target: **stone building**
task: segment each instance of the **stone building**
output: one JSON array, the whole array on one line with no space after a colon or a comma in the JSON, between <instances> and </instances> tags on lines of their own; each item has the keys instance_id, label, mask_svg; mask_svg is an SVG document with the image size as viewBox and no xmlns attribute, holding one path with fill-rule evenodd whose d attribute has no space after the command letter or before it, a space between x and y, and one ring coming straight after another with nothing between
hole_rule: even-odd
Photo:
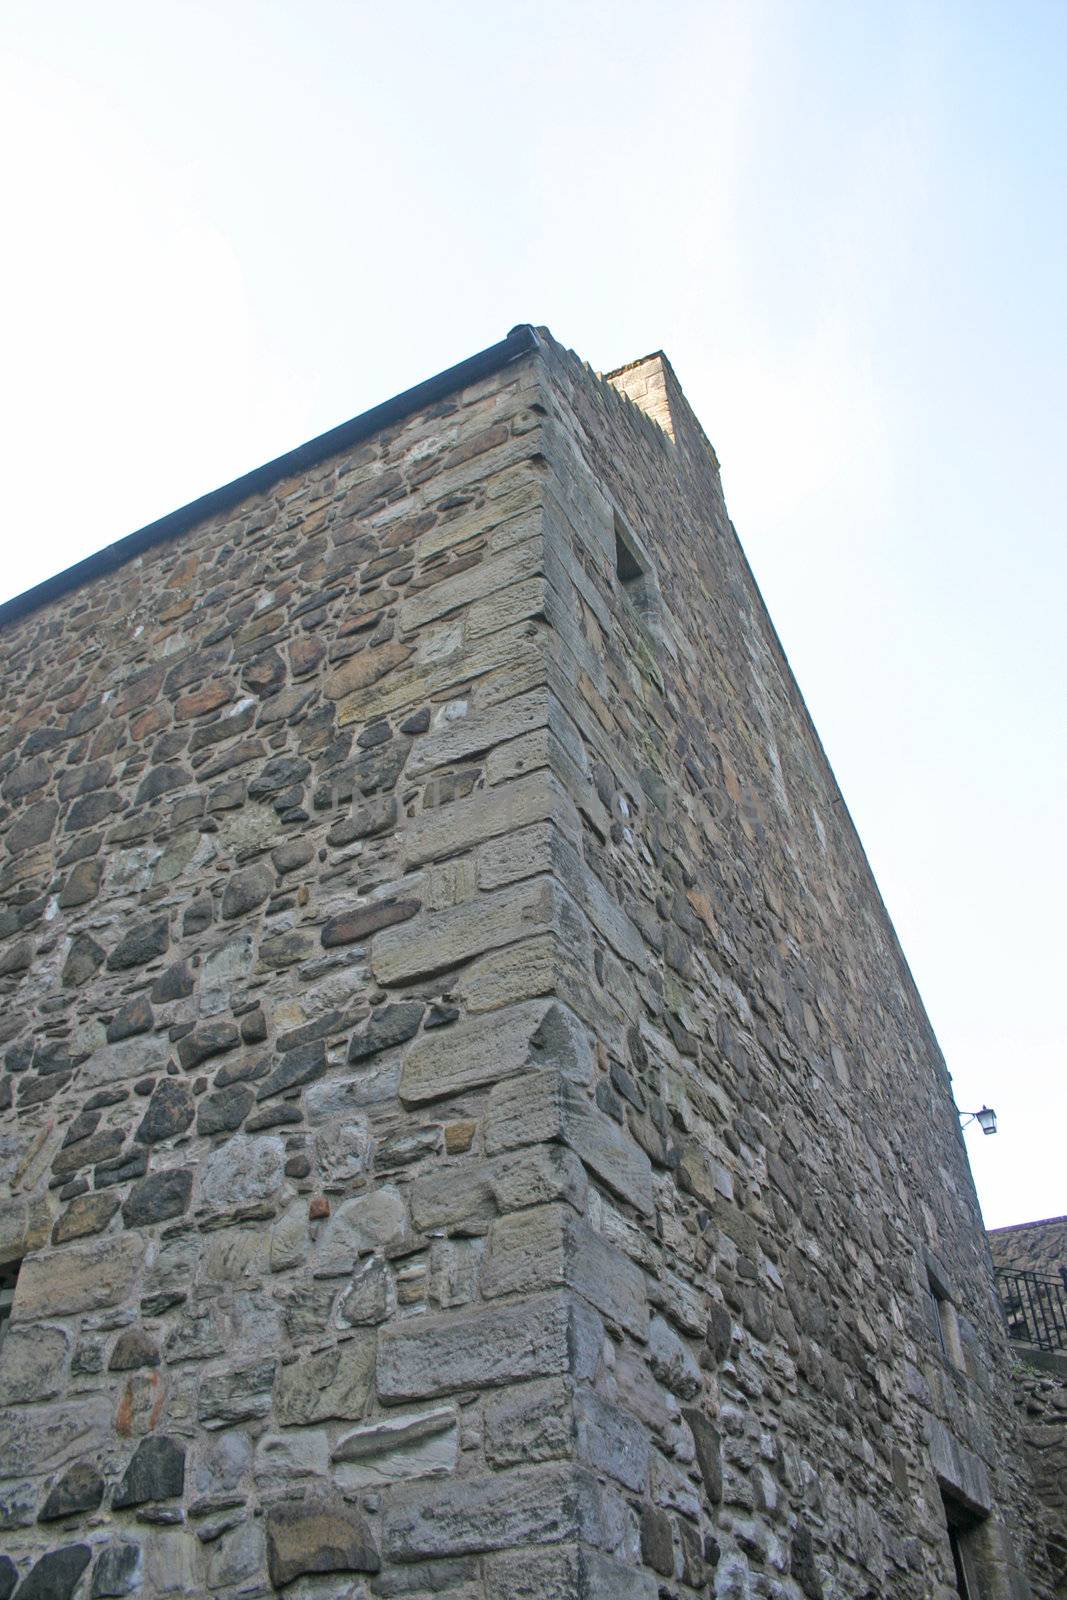
<instances>
[{"instance_id":1,"label":"stone building","mask_svg":"<svg viewBox=\"0 0 1067 1600\"><path fill-rule=\"evenodd\" d=\"M1035 1521L990 1261L945 1067L836 784L727 518L715 456L661 354L601 379L542 331L521 326L498 346L105 551L0 610L0 990L0 1255L10 1312L0 1343L0 1597L289 1596L305 1600L692 1600L693 1596L1016 1600L1053 1594L1049 1553Z\"/></svg>"}]
</instances>

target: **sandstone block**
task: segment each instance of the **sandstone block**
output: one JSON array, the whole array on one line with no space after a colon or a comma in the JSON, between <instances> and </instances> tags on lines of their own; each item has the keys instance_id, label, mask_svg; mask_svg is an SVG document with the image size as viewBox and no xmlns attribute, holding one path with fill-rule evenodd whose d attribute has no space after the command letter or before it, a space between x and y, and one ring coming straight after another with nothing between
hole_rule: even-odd
<instances>
[{"instance_id":1,"label":"sandstone block","mask_svg":"<svg viewBox=\"0 0 1067 1600\"><path fill-rule=\"evenodd\" d=\"M120 1234L26 1258L20 1271L12 1314L15 1322L93 1311L121 1303L131 1295L144 1255L143 1240Z\"/></svg>"},{"instance_id":2,"label":"sandstone block","mask_svg":"<svg viewBox=\"0 0 1067 1600\"><path fill-rule=\"evenodd\" d=\"M62 1327L37 1325L27 1328L16 1323L7 1328L0 1343L0 1406L50 1399L61 1390L64 1382L66 1361L70 1347L70 1334Z\"/></svg>"},{"instance_id":3,"label":"sandstone block","mask_svg":"<svg viewBox=\"0 0 1067 1600\"><path fill-rule=\"evenodd\" d=\"M265 1417L270 1413L276 1361L271 1357L234 1370L208 1376L201 1381L196 1415L206 1428L215 1429Z\"/></svg>"},{"instance_id":4,"label":"sandstone block","mask_svg":"<svg viewBox=\"0 0 1067 1600\"><path fill-rule=\"evenodd\" d=\"M274 1199L284 1182L285 1145L280 1137L270 1135L258 1136L235 1135L201 1162L200 1197L203 1205L220 1212L227 1212Z\"/></svg>"},{"instance_id":5,"label":"sandstone block","mask_svg":"<svg viewBox=\"0 0 1067 1600\"><path fill-rule=\"evenodd\" d=\"M565 813L568 806L558 785L548 772L537 772L525 778L490 789L479 790L470 796L418 814L404 831L404 859L409 867L454 854L501 834L511 832Z\"/></svg>"},{"instance_id":6,"label":"sandstone block","mask_svg":"<svg viewBox=\"0 0 1067 1600\"><path fill-rule=\"evenodd\" d=\"M649 1436L643 1424L620 1408L610 1403L585 1386L578 1386L574 1401L574 1415L577 1458L594 1470L614 1478L634 1492L645 1492L647 1485L651 1456Z\"/></svg>"},{"instance_id":7,"label":"sandstone block","mask_svg":"<svg viewBox=\"0 0 1067 1600\"><path fill-rule=\"evenodd\" d=\"M330 1349L302 1357L279 1371L275 1388L275 1411L279 1424L304 1426L332 1419L355 1419L362 1416L374 1386L375 1356L375 1336L357 1335Z\"/></svg>"},{"instance_id":8,"label":"sandstone block","mask_svg":"<svg viewBox=\"0 0 1067 1600\"><path fill-rule=\"evenodd\" d=\"M426 913L402 929L390 929L376 937L372 951L372 967L376 978L383 986L422 979L454 967L487 950L516 941L553 926L556 908L552 886L547 879L538 879L436 911Z\"/></svg>"},{"instance_id":9,"label":"sandstone block","mask_svg":"<svg viewBox=\"0 0 1067 1600\"><path fill-rule=\"evenodd\" d=\"M15 1479L24 1474L30 1462L38 1472L55 1470L78 1458L98 1459L107 1446L112 1425L112 1408L107 1394L97 1393L88 1396L24 1410L0 1409L0 1479Z\"/></svg>"},{"instance_id":10,"label":"sandstone block","mask_svg":"<svg viewBox=\"0 0 1067 1600\"><path fill-rule=\"evenodd\" d=\"M552 1003L535 1001L471 1019L448 1029L423 1035L408 1052L401 1072L400 1095L405 1104L423 1103L542 1067L551 1071L583 1070L590 1049L579 1024L570 1012Z\"/></svg>"},{"instance_id":11,"label":"sandstone block","mask_svg":"<svg viewBox=\"0 0 1067 1600\"><path fill-rule=\"evenodd\" d=\"M414 1486L391 1496L385 1519L384 1546L388 1558L402 1561L491 1550L522 1544L535 1545L582 1537L595 1527L595 1492L587 1478L567 1465L546 1464L512 1469L487 1478L472 1478Z\"/></svg>"},{"instance_id":12,"label":"sandstone block","mask_svg":"<svg viewBox=\"0 0 1067 1600\"><path fill-rule=\"evenodd\" d=\"M554 1293L513 1305L481 1307L417 1319L382 1329L379 1336L378 1393L386 1403L428 1398L468 1388L492 1387L532 1378L565 1374L592 1375L600 1356L602 1332L597 1316L565 1294Z\"/></svg>"},{"instance_id":13,"label":"sandstone block","mask_svg":"<svg viewBox=\"0 0 1067 1600\"><path fill-rule=\"evenodd\" d=\"M458 1422L455 1410L448 1405L425 1411L399 1414L357 1429L339 1439L332 1452L336 1481L347 1490L364 1489L414 1478L445 1476L454 1470L458 1454Z\"/></svg>"},{"instance_id":14,"label":"sandstone block","mask_svg":"<svg viewBox=\"0 0 1067 1600\"><path fill-rule=\"evenodd\" d=\"M497 1468L570 1457L574 1448L574 1420L570 1389L566 1379L554 1378L506 1389L488 1399L484 1409L484 1435L486 1458Z\"/></svg>"},{"instance_id":15,"label":"sandstone block","mask_svg":"<svg viewBox=\"0 0 1067 1600\"><path fill-rule=\"evenodd\" d=\"M342 1275L351 1272L359 1257L402 1242L408 1235L407 1207L399 1190L391 1186L383 1186L343 1202L331 1215L318 1243L316 1270L321 1275Z\"/></svg>"}]
</instances>

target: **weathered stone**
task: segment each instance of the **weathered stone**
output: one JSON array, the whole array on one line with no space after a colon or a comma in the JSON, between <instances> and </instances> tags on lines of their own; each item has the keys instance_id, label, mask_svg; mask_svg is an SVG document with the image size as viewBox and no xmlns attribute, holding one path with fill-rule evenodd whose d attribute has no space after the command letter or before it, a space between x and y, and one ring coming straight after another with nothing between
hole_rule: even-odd
<instances>
[{"instance_id":1,"label":"weathered stone","mask_svg":"<svg viewBox=\"0 0 1067 1600\"><path fill-rule=\"evenodd\" d=\"M111 1501L114 1509L138 1506L179 1496L183 1493L185 1477L185 1446L182 1441L165 1435L151 1435L140 1442Z\"/></svg>"},{"instance_id":2,"label":"weathered stone","mask_svg":"<svg viewBox=\"0 0 1067 1600\"><path fill-rule=\"evenodd\" d=\"M80 1513L94 1511L102 1502L104 1490L104 1480L95 1464L88 1462L81 1462L68 1467L51 1488L39 1513L38 1520L44 1523Z\"/></svg>"},{"instance_id":3,"label":"weathered stone","mask_svg":"<svg viewBox=\"0 0 1067 1600\"><path fill-rule=\"evenodd\" d=\"M382 1564L369 1527L360 1513L339 1499L317 1495L298 1500L282 1501L270 1507L266 1519L268 1567L272 1584L279 1589L305 1574L325 1574L339 1572L378 1573Z\"/></svg>"},{"instance_id":4,"label":"weathered stone","mask_svg":"<svg viewBox=\"0 0 1067 1600\"><path fill-rule=\"evenodd\" d=\"M165 954L169 947L169 920L164 916L136 925L129 930L108 957L107 964L109 970L125 970L145 964Z\"/></svg>"},{"instance_id":5,"label":"weathered stone","mask_svg":"<svg viewBox=\"0 0 1067 1600\"><path fill-rule=\"evenodd\" d=\"M255 1103L255 1091L245 1083L236 1083L204 1097L197 1106L197 1133L202 1136L209 1136L222 1132L231 1132L238 1128Z\"/></svg>"},{"instance_id":6,"label":"weathered stone","mask_svg":"<svg viewBox=\"0 0 1067 1600\"><path fill-rule=\"evenodd\" d=\"M379 1485L413 1478L447 1475L454 1470L458 1454L458 1420L453 1407L444 1406L421 1412L399 1414L365 1426L341 1437L332 1450L336 1480L344 1489L369 1489Z\"/></svg>"},{"instance_id":7,"label":"weathered stone","mask_svg":"<svg viewBox=\"0 0 1067 1600\"><path fill-rule=\"evenodd\" d=\"M239 1031L236 1024L228 1020L224 1020L200 1025L180 1040L178 1047L179 1062L187 1071L191 1070L205 1060L234 1048L239 1042Z\"/></svg>"},{"instance_id":8,"label":"weathered stone","mask_svg":"<svg viewBox=\"0 0 1067 1600\"><path fill-rule=\"evenodd\" d=\"M353 1419L362 1415L374 1386L375 1344L373 1335L352 1337L330 1349L302 1357L279 1371L275 1392L275 1410L281 1425L308 1425L336 1418Z\"/></svg>"},{"instance_id":9,"label":"weathered stone","mask_svg":"<svg viewBox=\"0 0 1067 1600\"><path fill-rule=\"evenodd\" d=\"M648 1356L650 1368L662 1384L683 1399L691 1400L699 1393L701 1386L701 1371L696 1359L677 1334L662 1317L656 1316L651 1319L649 1327Z\"/></svg>"},{"instance_id":10,"label":"weathered stone","mask_svg":"<svg viewBox=\"0 0 1067 1600\"><path fill-rule=\"evenodd\" d=\"M421 1003L406 1002L382 1007L375 1011L367 1023L351 1037L348 1055L349 1062L358 1062L378 1052L404 1042L413 1037L418 1030L424 1009Z\"/></svg>"},{"instance_id":11,"label":"weathered stone","mask_svg":"<svg viewBox=\"0 0 1067 1600\"><path fill-rule=\"evenodd\" d=\"M257 1099L262 1100L314 1081L323 1075L326 1069L325 1043L321 1040L316 1040L309 1044L286 1052L281 1058L278 1064L257 1086Z\"/></svg>"},{"instance_id":12,"label":"weathered stone","mask_svg":"<svg viewBox=\"0 0 1067 1600\"><path fill-rule=\"evenodd\" d=\"M93 1573L91 1593L93 1600L109 1600L135 1593L141 1585L142 1571L142 1559L140 1547L134 1543L125 1541L109 1545L100 1552Z\"/></svg>"},{"instance_id":13,"label":"weathered stone","mask_svg":"<svg viewBox=\"0 0 1067 1600\"><path fill-rule=\"evenodd\" d=\"M96 897L100 890L103 872L103 862L99 860L89 859L77 863L69 874L59 895L59 903L62 909L72 909L87 903Z\"/></svg>"},{"instance_id":14,"label":"weathered stone","mask_svg":"<svg viewBox=\"0 0 1067 1600\"><path fill-rule=\"evenodd\" d=\"M388 1402L423 1399L465 1388L481 1388L570 1372L589 1376L599 1358L602 1334L597 1316L564 1294L551 1294L511 1305L482 1307L394 1325L380 1331L377 1381L379 1397Z\"/></svg>"},{"instance_id":15,"label":"weathered stone","mask_svg":"<svg viewBox=\"0 0 1067 1600\"><path fill-rule=\"evenodd\" d=\"M188 1206L192 1190L192 1170L185 1168L174 1168L150 1174L135 1184L122 1208L123 1220L127 1228L149 1226L184 1214Z\"/></svg>"},{"instance_id":16,"label":"weathered stone","mask_svg":"<svg viewBox=\"0 0 1067 1600\"><path fill-rule=\"evenodd\" d=\"M176 1079L163 1079L154 1089L145 1114L134 1135L136 1142L151 1144L180 1135L190 1126L195 1113L193 1097L188 1085Z\"/></svg>"},{"instance_id":17,"label":"weathered stone","mask_svg":"<svg viewBox=\"0 0 1067 1600\"><path fill-rule=\"evenodd\" d=\"M502 1078L529 1070L540 1064L536 1039L547 1008L537 1002L455 1025L451 1030L425 1035L407 1052L402 1069L400 1093L405 1104L420 1104L494 1082Z\"/></svg>"},{"instance_id":18,"label":"weathered stone","mask_svg":"<svg viewBox=\"0 0 1067 1600\"><path fill-rule=\"evenodd\" d=\"M0 1600L9 1600L14 1593L18 1580L17 1570L9 1557L5 1555L0 1555Z\"/></svg>"},{"instance_id":19,"label":"weathered stone","mask_svg":"<svg viewBox=\"0 0 1067 1600\"><path fill-rule=\"evenodd\" d=\"M217 1211L226 1212L269 1201L276 1195L284 1180L285 1147L281 1139L274 1136L254 1137L239 1135L230 1139L203 1162L200 1181L200 1196L203 1204Z\"/></svg>"},{"instance_id":20,"label":"weathered stone","mask_svg":"<svg viewBox=\"0 0 1067 1600\"><path fill-rule=\"evenodd\" d=\"M697 1458L707 1498L713 1504L717 1504L722 1498L723 1483L719 1434L717 1430L700 1411L694 1408L686 1408L683 1413L693 1435Z\"/></svg>"},{"instance_id":21,"label":"weathered stone","mask_svg":"<svg viewBox=\"0 0 1067 1600\"><path fill-rule=\"evenodd\" d=\"M421 908L420 900L410 899L385 899L371 902L330 919L322 927L321 940L324 947L329 948L364 941L379 930L410 920Z\"/></svg>"},{"instance_id":22,"label":"weathered stone","mask_svg":"<svg viewBox=\"0 0 1067 1600\"><path fill-rule=\"evenodd\" d=\"M272 1358L235 1370L207 1377L201 1382L197 1411L198 1418L206 1427L214 1429L267 1416L271 1409L271 1395L276 1363Z\"/></svg>"},{"instance_id":23,"label":"weathered stone","mask_svg":"<svg viewBox=\"0 0 1067 1600\"><path fill-rule=\"evenodd\" d=\"M9 828L5 840L8 850L14 856L45 843L51 837L58 815L58 808L54 801L42 801L24 808Z\"/></svg>"},{"instance_id":24,"label":"weathered stone","mask_svg":"<svg viewBox=\"0 0 1067 1600\"><path fill-rule=\"evenodd\" d=\"M276 874L267 862L260 862L231 875L228 879L222 900L221 913L224 920L230 920L249 913L264 903L274 888Z\"/></svg>"},{"instance_id":25,"label":"weathered stone","mask_svg":"<svg viewBox=\"0 0 1067 1600\"><path fill-rule=\"evenodd\" d=\"M391 1186L384 1186L343 1202L332 1214L322 1234L317 1251L317 1271L335 1275L351 1271L359 1257L404 1241L409 1231L407 1209L399 1190Z\"/></svg>"},{"instance_id":26,"label":"weathered stone","mask_svg":"<svg viewBox=\"0 0 1067 1600\"><path fill-rule=\"evenodd\" d=\"M487 1460L495 1467L505 1467L567 1457L573 1452L574 1422L570 1391L563 1379L556 1378L525 1384L504 1390L487 1401L484 1413L485 1447Z\"/></svg>"},{"instance_id":27,"label":"weathered stone","mask_svg":"<svg viewBox=\"0 0 1067 1600\"><path fill-rule=\"evenodd\" d=\"M591 1526L593 1486L572 1468L553 1463L531 1468L516 1468L490 1477L417 1485L408 1489L390 1504L385 1520L384 1549L390 1559L408 1561L421 1558L497 1549L520 1544L555 1543L562 1539L580 1537Z\"/></svg>"},{"instance_id":28,"label":"weathered stone","mask_svg":"<svg viewBox=\"0 0 1067 1600\"><path fill-rule=\"evenodd\" d=\"M88 1544L78 1543L50 1552L39 1559L19 1586L17 1593L18 1600L72 1600L81 1577L92 1557Z\"/></svg>"},{"instance_id":29,"label":"weathered stone","mask_svg":"<svg viewBox=\"0 0 1067 1600\"><path fill-rule=\"evenodd\" d=\"M7 1327L0 1343L0 1406L50 1399L62 1390L65 1366L70 1347L70 1335L63 1327L34 1325L27 1327L16 1324Z\"/></svg>"},{"instance_id":30,"label":"weathered stone","mask_svg":"<svg viewBox=\"0 0 1067 1600\"><path fill-rule=\"evenodd\" d=\"M130 1295L143 1258L144 1246L141 1240L120 1234L28 1258L22 1265L17 1283L14 1316L22 1321L98 1310L122 1302Z\"/></svg>"}]
</instances>

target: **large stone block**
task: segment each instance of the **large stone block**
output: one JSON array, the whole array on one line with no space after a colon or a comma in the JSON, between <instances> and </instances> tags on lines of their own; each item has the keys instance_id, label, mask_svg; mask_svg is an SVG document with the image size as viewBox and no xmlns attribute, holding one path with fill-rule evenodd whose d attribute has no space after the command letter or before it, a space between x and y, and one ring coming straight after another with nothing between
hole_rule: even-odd
<instances>
[{"instance_id":1,"label":"large stone block","mask_svg":"<svg viewBox=\"0 0 1067 1600\"><path fill-rule=\"evenodd\" d=\"M266 1517L267 1555L271 1584L281 1589L302 1575L340 1573L373 1573L380 1570L381 1562L370 1528L362 1515L335 1495L319 1492L298 1499L283 1500L271 1506Z\"/></svg>"},{"instance_id":2,"label":"large stone block","mask_svg":"<svg viewBox=\"0 0 1067 1600\"><path fill-rule=\"evenodd\" d=\"M365 1490L380 1485L416 1478L448 1475L454 1470L458 1455L458 1417L451 1406L440 1406L427 1411L397 1414L364 1426L340 1438L331 1452L336 1480L346 1490Z\"/></svg>"},{"instance_id":3,"label":"large stone block","mask_svg":"<svg viewBox=\"0 0 1067 1600\"><path fill-rule=\"evenodd\" d=\"M487 1477L441 1482L409 1488L393 1494L385 1517L384 1548L389 1559L403 1561L492 1550L520 1544L548 1544L586 1536L597 1528L596 1493L590 1480L570 1466L553 1463L506 1471Z\"/></svg>"},{"instance_id":4,"label":"large stone block","mask_svg":"<svg viewBox=\"0 0 1067 1600\"><path fill-rule=\"evenodd\" d=\"M370 960L375 977L384 986L413 982L453 968L484 952L553 928L557 919L556 898L548 879L536 879L443 909L424 913L400 928L390 928L375 937Z\"/></svg>"},{"instance_id":5,"label":"large stone block","mask_svg":"<svg viewBox=\"0 0 1067 1600\"><path fill-rule=\"evenodd\" d=\"M571 1012L551 1002L535 1001L469 1020L450 1029L424 1034L408 1052L401 1072L400 1096L407 1105L423 1103L539 1068L554 1073L571 1072L585 1074L592 1056L584 1031Z\"/></svg>"},{"instance_id":6,"label":"large stone block","mask_svg":"<svg viewBox=\"0 0 1067 1600\"><path fill-rule=\"evenodd\" d=\"M582 1295L604 1315L640 1339L647 1337L649 1322L644 1274L627 1256L601 1238L585 1220L563 1204L533 1207L499 1218L492 1226L489 1248L481 1274L482 1291L487 1297L538 1292L554 1285L566 1285Z\"/></svg>"},{"instance_id":7,"label":"large stone block","mask_svg":"<svg viewBox=\"0 0 1067 1600\"><path fill-rule=\"evenodd\" d=\"M601 1111L580 1086L558 1072L546 1070L495 1086L491 1095L486 1125L486 1147L489 1154L533 1143L556 1140L566 1143L604 1183L647 1216L654 1208L651 1164L646 1153L620 1124Z\"/></svg>"},{"instance_id":8,"label":"large stone block","mask_svg":"<svg viewBox=\"0 0 1067 1600\"><path fill-rule=\"evenodd\" d=\"M279 1371L275 1388L275 1411L278 1422L285 1426L305 1426L333 1419L353 1420L362 1416L374 1386L375 1358L375 1336L363 1334L350 1338L330 1349L304 1355Z\"/></svg>"},{"instance_id":9,"label":"large stone block","mask_svg":"<svg viewBox=\"0 0 1067 1600\"><path fill-rule=\"evenodd\" d=\"M557 781L547 771L539 771L512 783L477 791L468 797L418 814L405 831L403 848L406 864L413 866L455 854L494 837L567 813L567 802Z\"/></svg>"},{"instance_id":10,"label":"large stone block","mask_svg":"<svg viewBox=\"0 0 1067 1600\"><path fill-rule=\"evenodd\" d=\"M145 1241L132 1235L120 1234L31 1256L23 1264L18 1278L12 1315L15 1322L93 1311L124 1302L132 1293L145 1253Z\"/></svg>"},{"instance_id":11,"label":"large stone block","mask_svg":"<svg viewBox=\"0 0 1067 1600\"><path fill-rule=\"evenodd\" d=\"M454 1311L395 1324L380 1330L377 1381L379 1397L388 1403L419 1400L472 1388L490 1387L540 1377L559 1375L592 1376L600 1357L603 1333L597 1315L567 1294L553 1293L510 1305L478 1307L469 1311Z\"/></svg>"}]
</instances>

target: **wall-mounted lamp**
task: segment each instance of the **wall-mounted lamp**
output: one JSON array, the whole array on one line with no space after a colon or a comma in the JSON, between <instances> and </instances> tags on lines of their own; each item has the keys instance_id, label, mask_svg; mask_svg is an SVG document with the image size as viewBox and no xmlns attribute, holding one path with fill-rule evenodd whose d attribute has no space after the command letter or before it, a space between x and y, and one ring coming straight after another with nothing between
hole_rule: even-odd
<instances>
[{"instance_id":1,"label":"wall-mounted lamp","mask_svg":"<svg viewBox=\"0 0 1067 1600\"><path fill-rule=\"evenodd\" d=\"M997 1132L997 1117L995 1111L984 1105L982 1108L973 1113L959 1113L961 1127L966 1127L969 1123L977 1121L984 1135L991 1135Z\"/></svg>"}]
</instances>

